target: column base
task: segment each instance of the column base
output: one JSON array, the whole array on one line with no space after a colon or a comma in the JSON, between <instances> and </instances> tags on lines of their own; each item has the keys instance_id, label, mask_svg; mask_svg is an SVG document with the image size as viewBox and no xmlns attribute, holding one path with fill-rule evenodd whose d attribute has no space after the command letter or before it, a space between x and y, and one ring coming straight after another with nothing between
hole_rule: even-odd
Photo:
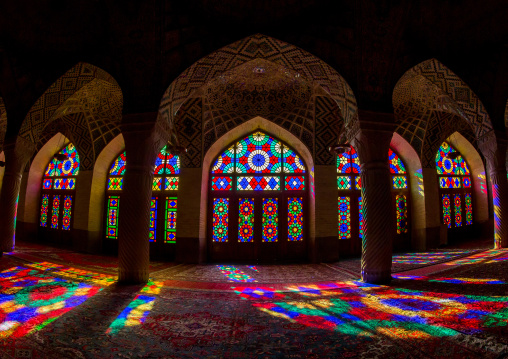
<instances>
[{"instance_id":1,"label":"column base","mask_svg":"<svg viewBox=\"0 0 508 359\"><path fill-rule=\"evenodd\" d=\"M144 284L148 282L149 276L149 271L147 270L137 270L139 271L125 270L119 268L118 273L118 283L121 284Z\"/></svg>"},{"instance_id":2,"label":"column base","mask_svg":"<svg viewBox=\"0 0 508 359\"><path fill-rule=\"evenodd\" d=\"M391 270L383 271L378 271L362 270L362 281L366 283L373 284L389 284L391 281Z\"/></svg>"}]
</instances>

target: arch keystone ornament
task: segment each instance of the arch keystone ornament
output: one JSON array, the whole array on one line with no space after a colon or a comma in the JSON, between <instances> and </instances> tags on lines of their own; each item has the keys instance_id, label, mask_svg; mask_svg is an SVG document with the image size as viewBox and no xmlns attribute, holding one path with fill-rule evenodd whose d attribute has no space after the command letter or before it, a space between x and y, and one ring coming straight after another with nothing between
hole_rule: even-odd
<instances>
[{"instance_id":1,"label":"arch keystone ornament","mask_svg":"<svg viewBox=\"0 0 508 359\"><path fill-rule=\"evenodd\" d=\"M389 146L393 135L393 129L384 128L368 123L364 123L368 128L361 128L354 136L351 142L358 152L360 159L362 188L363 232L361 266L362 281L373 284L388 284L391 280L392 242L395 235L391 210L386 210L386 206L391 203L391 176L388 161Z\"/></svg>"},{"instance_id":2,"label":"arch keystone ornament","mask_svg":"<svg viewBox=\"0 0 508 359\"><path fill-rule=\"evenodd\" d=\"M4 145L4 150L6 166L3 180L2 189L0 196L0 252L8 252L12 251L14 244L15 226L15 222L17 203L21 182L23 170L26 164L35 150L35 146L31 142L20 137L17 137L16 142Z\"/></svg>"},{"instance_id":3,"label":"arch keystone ornament","mask_svg":"<svg viewBox=\"0 0 508 359\"><path fill-rule=\"evenodd\" d=\"M491 130L478 139L479 147L487 162L487 169L489 173L490 185L491 185L494 216L494 236L495 248L508 248L508 188L506 164L506 154L508 143L506 134L502 132Z\"/></svg>"}]
</instances>

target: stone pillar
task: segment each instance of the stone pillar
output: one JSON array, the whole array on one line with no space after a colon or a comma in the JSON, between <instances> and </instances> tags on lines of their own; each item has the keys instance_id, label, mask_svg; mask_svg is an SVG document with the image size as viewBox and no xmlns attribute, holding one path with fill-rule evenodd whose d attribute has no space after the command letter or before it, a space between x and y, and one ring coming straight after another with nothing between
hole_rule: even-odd
<instances>
[{"instance_id":1,"label":"stone pillar","mask_svg":"<svg viewBox=\"0 0 508 359\"><path fill-rule=\"evenodd\" d=\"M394 231L393 217L391 202L391 181L388 160L388 151L393 132L389 130L373 126L375 128L360 129L354 136L352 143L359 155L361 166L362 196L363 206L364 232L362 243L362 257L361 261L362 281L373 284L388 284L391 280L392 246Z\"/></svg>"},{"instance_id":2,"label":"stone pillar","mask_svg":"<svg viewBox=\"0 0 508 359\"><path fill-rule=\"evenodd\" d=\"M25 139L18 137L15 143L5 145L4 149L6 166L3 181L2 190L0 196L0 252L8 252L12 251L14 245L13 238L14 240L15 228L16 203L19 193L23 171L34 150L33 144Z\"/></svg>"},{"instance_id":3,"label":"stone pillar","mask_svg":"<svg viewBox=\"0 0 508 359\"><path fill-rule=\"evenodd\" d=\"M491 188L494 217L494 238L495 248L508 248L508 186L506 164L506 157L507 145L506 134L502 132L496 132L493 129L478 139L479 147L486 160Z\"/></svg>"},{"instance_id":4,"label":"stone pillar","mask_svg":"<svg viewBox=\"0 0 508 359\"><path fill-rule=\"evenodd\" d=\"M163 143L156 132L154 123L147 124L131 124L122 126L122 132L125 142L127 161L123 184L123 190L121 196L118 234L119 248L119 283L132 284L146 283L149 276L149 217L155 159Z\"/></svg>"}]
</instances>

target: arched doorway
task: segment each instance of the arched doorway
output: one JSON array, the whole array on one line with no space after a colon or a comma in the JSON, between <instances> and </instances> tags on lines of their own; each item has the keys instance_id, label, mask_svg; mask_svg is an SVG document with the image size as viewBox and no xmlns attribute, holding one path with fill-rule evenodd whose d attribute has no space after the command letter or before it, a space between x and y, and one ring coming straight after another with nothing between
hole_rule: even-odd
<instances>
[{"instance_id":1,"label":"arched doorway","mask_svg":"<svg viewBox=\"0 0 508 359\"><path fill-rule=\"evenodd\" d=\"M308 232L307 218L308 172L300 156L289 145L261 131L257 131L229 145L213 162L210 170L208 218L208 256L211 261L254 262L278 262L304 260L307 256L306 252Z\"/></svg>"}]
</instances>

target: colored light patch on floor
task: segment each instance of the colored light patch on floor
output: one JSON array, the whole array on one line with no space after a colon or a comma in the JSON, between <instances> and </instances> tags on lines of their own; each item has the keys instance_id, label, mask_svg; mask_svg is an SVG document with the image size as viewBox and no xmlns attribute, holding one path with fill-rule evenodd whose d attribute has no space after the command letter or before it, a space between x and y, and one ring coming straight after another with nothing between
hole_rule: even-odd
<instances>
[{"instance_id":1,"label":"colored light patch on floor","mask_svg":"<svg viewBox=\"0 0 508 359\"><path fill-rule=\"evenodd\" d=\"M505 254L503 255L498 256L494 258L493 258L488 262L486 263L495 263L508 260L508 249L503 249L505 250L501 250L505 252Z\"/></svg>"},{"instance_id":2,"label":"colored light patch on floor","mask_svg":"<svg viewBox=\"0 0 508 359\"><path fill-rule=\"evenodd\" d=\"M410 276L406 275L392 274L393 278L405 280L419 280L424 281L444 283L457 284L506 284L506 282L495 279L488 279L466 278L450 278L438 277L438 278L422 276Z\"/></svg>"},{"instance_id":3,"label":"colored light patch on floor","mask_svg":"<svg viewBox=\"0 0 508 359\"><path fill-rule=\"evenodd\" d=\"M60 276L73 279L79 281L91 282L98 285L107 286L114 284L117 280L117 276L92 272L76 268L61 265L48 262L41 262L37 263L26 264L29 267L34 268L45 272L46 273L57 276Z\"/></svg>"},{"instance_id":4,"label":"colored light patch on floor","mask_svg":"<svg viewBox=\"0 0 508 359\"><path fill-rule=\"evenodd\" d=\"M264 299L264 300L275 299L281 299L286 296L279 291L272 288L266 287L232 287L235 293L239 295L241 299L255 300L259 300Z\"/></svg>"},{"instance_id":5,"label":"colored light patch on floor","mask_svg":"<svg viewBox=\"0 0 508 359\"><path fill-rule=\"evenodd\" d=\"M148 315L153 307L155 301L155 297L138 294L134 299L121 313L113 322L105 333L110 334L117 334L123 329L127 327L131 327L141 325L146 319ZM144 289L150 286L146 286L142 290L142 292L147 292L152 289Z\"/></svg>"},{"instance_id":6,"label":"colored light patch on floor","mask_svg":"<svg viewBox=\"0 0 508 359\"><path fill-rule=\"evenodd\" d=\"M256 280L250 276L239 269L233 266L221 265L217 265L217 267L221 272L223 274L230 280L228 281L237 282L256 282Z\"/></svg>"},{"instance_id":7,"label":"colored light patch on floor","mask_svg":"<svg viewBox=\"0 0 508 359\"><path fill-rule=\"evenodd\" d=\"M418 291L371 285L366 286L358 282L336 282L326 287L336 287L334 295L330 296L330 291L306 286L287 287L287 289L298 288L296 292L282 300L266 302L254 300L253 306L270 315L313 328L333 330L344 334L370 336L380 333L399 339L418 338L423 339L453 336L460 333L469 334L476 334L487 328L508 326L508 297L492 297ZM315 295L309 297L309 292ZM249 299L255 299L252 295Z\"/></svg>"},{"instance_id":8,"label":"colored light patch on floor","mask_svg":"<svg viewBox=\"0 0 508 359\"><path fill-rule=\"evenodd\" d=\"M484 252L478 253L474 255L464 258L462 258L445 263L445 264L450 266L455 265L467 265L474 264L485 261L492 258L493 261L495 259L491 257L496 257L502 254L506 253L507 249L502 249L498 250L492 249L494 250L489 250Z\"/></svg>"},{"instance_id":9,"label":"colored light patch on floor","mask_svg":"<svg viewBox=\"0 0 508 359\"><path fill-rule=\"evenodd\" d=\"M397 264L408 264L412 265L417 264L428 265L451 260L456 257L466 255L474 251L470 250L465 251L439 252L433 252L411 253L406 254L402 255L396 255L392 257L392 263Z\"/></svg>"},{"instance_id":10,"label":"colored light patch on floor","mask_svg":"<svg viewBox=\"0 0 508 359\"><path fill-rule=\"evenodd\" d=\"M103 289L102 288L84 283L78 283L51 276L34 269L19 266L8 269L0 273L0 339L11 338L19 338L41 329L68 311L81 304Z\"/></svg>"}]
</instances>

